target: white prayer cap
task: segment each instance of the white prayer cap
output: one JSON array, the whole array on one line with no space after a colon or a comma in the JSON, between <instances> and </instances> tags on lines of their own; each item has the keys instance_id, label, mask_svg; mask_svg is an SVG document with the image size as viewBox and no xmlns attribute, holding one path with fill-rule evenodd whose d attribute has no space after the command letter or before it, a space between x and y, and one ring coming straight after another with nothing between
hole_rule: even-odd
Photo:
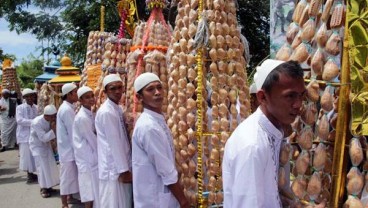
<instances>
[{"instance_id":1,"label":"white prayer cap","mask_svg":"<svg viewBox=\"0 0 368 208\"><path fill-rule=\"evenodd\" d=\"M73 90L77 88L78 87L74 84L72 83L66 83L68 84L64 84L62 87L62 96L64 96Z\"/></svg>"},{"instance_id":2,"label":"white prayer cap","mask_svg":"<svg viewBox=\"0 0 368 208\"><path fill-rule=\"evenodd\" d=\"M9 93L10 95L10 91L8 89L4 89L3 88L2 93Z\"/></svg>"},{"instance_id":3,"label":"white prayer cap","mask_svg":"<svg viewBox=\"0 0 368 208\"><path fill-rule=\"evenodd\" d=\"M262 87L267 77L270 73L273 70L278 66L283 63L285 62L283 61L270 59L266 59L261 65L262 66L257 67L257 71L254 76L254 81L256 85L257 91L259 91Z\"/></svg>"},{"instance_id":4,"label":"white prayer cap","mask_svg":"<svg viewBox=\"0 0 368 208\"><path fill-rule=\"evenodd\" d=\"M77 92L78 98L79 98L83 95L88 92L92 92L92 89L91 88L87 86L82 86L84 87L79 88Z\"/></svg>"},{"instance_id":5,"label":"white prayer cap","mask_svg":"<svg viewBox=\"0 0 368 208\"><path fill-rule=\"evenodd\" d=\"M122 81L119 75L115 74L111 74L107 75L106 77L104 77L103 82L103 86L105 89L106 85L107 85L113 82L119 81L122 82Z\"/></svg>"},{"instance_id":6,"label":"white prayer cap","mask_svg":"<svg viewBox=\"0 0 368 208\"><path fill-rule=\"evenodd\" d=\"M140 92L139 91L150 83L156 81L157 81L161 82L158 76L155 74L148 72L147 72L140 75L135 79L134 84L134 88L136 92Z\"/></svg>"},{"instance_id":7,"label":"white prayer cap","mask_svg":"<svg viewBox=\"0 0 368 208\"><path fill-rule=\"evenodd\" d=\"M250 94L254 94L257 93L257 88L255 83L254 83L252 84L251 85L249 89L250 91Z\"/></svg>"},{"instance_id":8,"label":"white prayer cap","mask_svg":"<svg viewBox=\"0 0 368 208\"><path fill-rule=\"evenodd\" d=\"M47 105L44 109L44 115L53 115L57 113L56 107L53 105Z\"/></svg>"},{"instance_id":9,"label":"white prayer cap","mask_svg":"<svg viewBox=\"0 0 368 208\"><path fill-rule=\"evenodd\" d=\"M22 95L23 96L25 96L26 95L35 93L34 90L33 90L29 88L25 88L24 90L23 88Z\"/></svg>"}]
</instances>

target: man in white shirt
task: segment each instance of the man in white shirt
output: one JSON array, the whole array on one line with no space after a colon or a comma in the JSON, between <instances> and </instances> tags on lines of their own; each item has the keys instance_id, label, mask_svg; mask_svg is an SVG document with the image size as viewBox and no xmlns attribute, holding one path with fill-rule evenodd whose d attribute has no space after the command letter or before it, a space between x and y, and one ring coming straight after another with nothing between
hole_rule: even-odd
<instances>
[{"instance_id":1,"label":"man in white shirt","mask_svg":"<svg viewBox=\"0 0 368 208\"><path fill-rule=\"evenodd\" d=\"M115 74L110 74L105 77L103 81L104 92L106 93L107 98L98 111L96 115L95 123L97 135L98 164L99 174L99 187L100 205L101 207L122 208L128 208L132 207L132 192L131 157L131 148L124 121L122 108L118 105L122 96L123 90L122 82L119 76Z\"/></svg>"},{"instance_id":2,"label":"man in white shirt","mask_svg":"<svg viewBox=\"0 0 368 208\"><path fill-rule=\"evenodd\" d=\"M224 208L239 207L247 207L272 208L281 207L281 203L278 191L278 176L280 145L283 138L283 126L291 124L299 114L306 92L303 76L303 70L297 62L293 61L286 62L273 60L268 59L258 68L254 78L257 89L257 98L260 104L259 109L240 124L232 134L225 146L222 168L224 195Z\"/></svg>"},{"instance_id":3,"label":"man in white shirt","mask_svg":"<svg viewBox=\"0 0 368 208\"><path fill-rule=\"evenodd\" d=\"M16 112L17 130L16 132L17 142L19 146L19 154L20 156L19 169L27 172L27 183L31 183L37 180L37 176L32 172L36 172L35 162L29 147L30 131L31 122L37 115L38 110L36 105L34 103L34 98L35 94L34 91L28 88L26 88L22 91L22 95L25 102L17 107Z\"/></svg>"},{"instance_id":4,"label":"man in white shirt","mask_svg":"<svg viewBox=\"0 0 368 208\"><path fill-rule=\"evenodd\" d=\"M1 147L0 152L7 151L5 150L14 148L16 141L16 131L17 123L15 118L16 114L17 100L16 98L11 98L10 95L11 95L9 90L7 89L3 89L2 92L2 97L0 100L0 110L1 139L2 149Z\"/></svg>"},{"instance_id":5,"label":"man in white shirt","mask_svg":"<svg viewBox=\"0 0 368 208\"><path fill-rule=\"evenodd\" d=\"M73 124L75 116L75 108L74 103L78 101L77 92L77 86L72 83L67 83L62 86L62 97L64 101L58 110L57 119L57 147L59 156L60 166L60 192L62 204L62 208L68 208L68 204L76 203L76 200L72 198L72 194L79 193L78 178L78 172L75 160L72 140L73 138Z\"/></svg>"},{"instance_id":6,"label":"man in white shirt","mask_svg":"<svg viewBox=\"0 0 368 208\"><path fill-rule=\"evenodd\" d=\"M154 73L143 73L135 79L134 86L137 97L142 104L144 108L143 112L138 119L135 125L133 135L132 143L133 184L134 206L137 208L162 208L189 207L189 203L184 194L183 189L179 183L178 178L178 173L175 166L175 150L173 144L173 139L170 130L167 125L161 109L163 101L163 88L160 80Z\"/></svg>"},{"instance_id":7,"label":"man in white shirt","mask_svg":"<svg viewBox=\"0 0 368 208\"><path fill-rule=\"evenodd\" d=\"M31 126L30 142L30 147L33 157L34 155L38 176L38 182L41 188L41 196L44 198L51 197L52 187L59 184L59 178L57 166L53 154L52 148L50 142L56 138L55 131L56 133L56 125L51 125L56 119L56 115L57 111L54 105L49 105L44 108L44 114L37 117L32 121Z\"/></svg>"},{"instance_id":8,"label":"man in white shirt","mask_svg":"<svg viewBox=\"0 0 368 208\"><path fill-rule=\"evenodd\" d=\"M97 137L95 127L95 116L91 109L95 104L95 98L92 89L86 86L84 86L78 89L77 94L81 105L80 109L75 118L73 126L73 143L76 163L78 168L78 177L81 200L85 205L85 208L99 208L98 169L97 146Z\"/></svg>"}]
</instances>

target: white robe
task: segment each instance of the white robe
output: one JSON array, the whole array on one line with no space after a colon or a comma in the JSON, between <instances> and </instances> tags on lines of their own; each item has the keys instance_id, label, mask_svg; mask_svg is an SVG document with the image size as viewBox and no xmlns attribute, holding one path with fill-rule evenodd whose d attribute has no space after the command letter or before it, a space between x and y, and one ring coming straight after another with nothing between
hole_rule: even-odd
<instances>
[{"instance_id":1,"label":"white robe","mask_svg":"<svg viewBox=\"0 0 368 208\"><path fill-rule=\"evenodd\" d=\"M93 113L89 110L82 106L81 107L75 118L73 126L73 143L75 156L75 160L78 168L79 187L81 199L82 202L94 201L93 205L95 208L99 207L98 170L97 145L97 137L94 122L94 117Z\"/></svg>"},{"instance_id":2,"label":"white robe","mask_svg":"<svg viewBox=\"0 0 368 208\"><path fill-rule=\"evenodd\" d=\"M1 142L2 146L13 148L15 144L16 140L16 132L17 124L15 116L13 117L8 117L9 111L9 100L10 98L6 99L2 98L0 100L0 106L2 106L6 108L6 110L4 111L0 111L0 115L1 119L0 118L1 134Z\"/></svg>"},{"instance_id":3,"label":"white robe","mask_svg":"<svg viewBox=\"0 0 368 208\"><path fill-rule=\"evenodd\" d=\"M97 135L98 164L100 185L100 207L109 207L120 208L131 207L131 196L123 191L123 185L117 180L120 174L131 170L131 150L129 141L124 123L123 115L121 107L109 99L107 99L100 107L96 115L95 123ZM126 189L130 189L131 184L126 184ZM109 192L105 191L110 188Z\"/></svg>"},{"instance_id":4,"label":"white robe","mask_svg":"<svg viewBox=\"0 0 368 208\"><path fill-rule=\"evenodd\" d=\"M17 130L16 129L17 142L19 145L20 160L19 165L19 169L24 171L31 172L35 172L36 170L34 158L31 153L29 146L30 128L32 120L37 116L37 107L38 106L34 105L31 106L26 103L23 103L16 108L16 112Z\"/></svg>"},{"instance_id":5,"label":"white robe","mask_svg":"<svg viewBox=\"0 0 368 208\"><path fill-rule=\"evenodd\" d=\"M57 117L57 147L59 156L60 164L60 194L63 195L73 194L79 192L78 177L78 173L75 161L73 145L72 141L73 137L73 124L75 116L75 109L74 105L66 101L64 101L58 110Z\"/></svg>"},{"instance_id":6,"label":"white robe","mask_svg":"<svg viewBox=\"0 0 368 208\"><path fill-rule=\"evenodd\" d=\"M242 207L277 208L281 206L278 190L278 175L280 147L283 137L283 133L274 126L258 107L257 111L241 123L232 134L225 146L224 156L222 166L223 183L224 193L224 208Z\"/></svg>"},{"instance_id":7,"label":"white robe","mask_svg":"<svg viewBox=\"0 0 368 208\"><path fill-rule=\"evenodd\" d=\"M43 115L40 115L33 120L31 124L31 130L30 143L29 141L31 151L33 156L35 157L35 161L37 169L38 177L38 181L41 188L49 188L54 186L59 183L59 177L55 159L53 156L53 153L51 145L49 141L56 138L55 133L51 130L50 123L44 119Z\"/></svg>"},{"instance_id":8,"label":"white robe","mask_svg":"<svg viewBox=\"0 0 368 208\"><path fill-rule=\"evenodd\" d=\"M175 184L178 180L178 173L175 166L175 152L172 135L166 123L164 116L145 108L143 112L140 116L135 125L132 142L133 187L134 205L137 208L171 208L180 207L177 200L168 188L168 185Z\"/></svg>"}]
</instances>

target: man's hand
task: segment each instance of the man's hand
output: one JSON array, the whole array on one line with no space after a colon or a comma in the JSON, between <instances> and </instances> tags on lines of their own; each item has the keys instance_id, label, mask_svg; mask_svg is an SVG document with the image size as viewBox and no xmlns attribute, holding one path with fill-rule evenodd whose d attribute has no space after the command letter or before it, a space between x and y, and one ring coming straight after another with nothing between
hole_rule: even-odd
<instances>
[{"instance_id":1,"label":"man's hand","mask_svg":"<svg viewBox=\"0 0 368 208\"><path fill-rule=\"evenodd\" d=\"M54 132L56 135L56 122L51 122L50 127L51 125L51 128Z\"/></svg>"},{"instance_id":2,"label":"man's hand","mask_svg":"<svg viewBox=\"0 0 368 208\"><path fill-rule=\"evenodd\" d=\"M4 106L0 106L0 111L5 111L6 109L6 107Z\"/></svg>"},{"instance_id":3,"label":"man's hand","mask_svg":"<svg viewBox=\"0 0 368 208\"><path fill-rule=\"evenodd\" d=\"M122 183L132 183L132 173L129 171L128 171L121 173L119 176L118 181Z\"/></svg>"}]
</instances>

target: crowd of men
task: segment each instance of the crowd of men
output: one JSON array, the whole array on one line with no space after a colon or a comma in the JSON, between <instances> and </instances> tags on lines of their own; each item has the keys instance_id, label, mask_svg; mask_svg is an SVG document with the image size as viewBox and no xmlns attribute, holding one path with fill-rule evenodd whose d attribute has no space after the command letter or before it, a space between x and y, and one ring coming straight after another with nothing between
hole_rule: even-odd
<instances>
[{"instance_id":1,"label":"crowd of men","mask_svg":"<svg viewBox=\"0 0 368 208\"><path fill-rule=\"evenodd\" d=\"M35 91L26 88L21 92L25 102L14 109L7 94L9 90L3 90L3 96L0 102L2 142L3 148L12 148L14 144L12 140L12 127L17 125L17 140L20 156L20 169L28 172L28 182L37 179L40 186L40 195L46 199L56 190L52 188L59 183L62 208L67 208L69 204L77 202L72 196L78 192L81 200L87 207L120 208L133 207L147 208L159 208L190 207L179 180L179 175L175 165L175 151L172 134L166 123L161 107L164 99L162 83L154 73L143 73L135 79L134 86L137 99L142 103L144 110L135 123L133 134L130 140L126 127L126 122L122 108L119 104L123 93L123 83L119 76L114 74L108 75L103 79L103 88L107 98L95 114L91 109L95 104L94 94L91 88L84 86L79 88L73 83L64 84L62 88L63 103L57 111L54 105L46 106L42 115L37 116L37 107L34 103ZM222 167L224 194L224 207L280 207L281 203L278 193L278 161L281 140L284 136L283 126L291 124L299 113L306 92L303 79L303 71L297 62L292 61L286 62L267 59L257 70L252 89L254 102L252 106L255 112L238 126L226 143ZM59 172L55 160L51 143L56 140L60 163ZM76 106L78 100L81 105L77 113Z\"/></svg>"}]
</instances>

